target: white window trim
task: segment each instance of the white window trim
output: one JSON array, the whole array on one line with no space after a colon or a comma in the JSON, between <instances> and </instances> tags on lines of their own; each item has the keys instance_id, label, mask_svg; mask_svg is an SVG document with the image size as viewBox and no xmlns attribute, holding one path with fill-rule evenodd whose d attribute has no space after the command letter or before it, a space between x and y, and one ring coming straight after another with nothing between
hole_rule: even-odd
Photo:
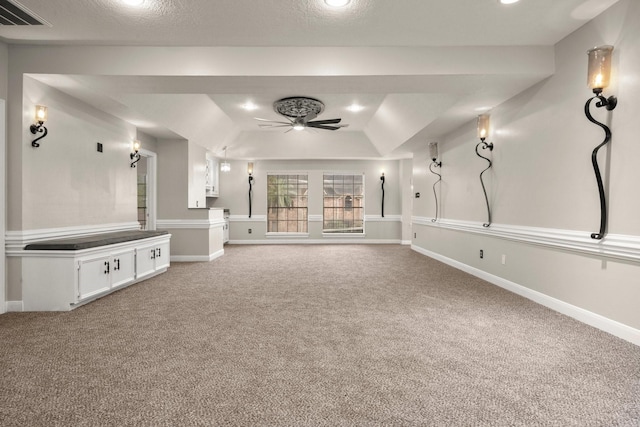
<instances>
[{"instance_id":1,"label":"white window trim","mask_svg":"<svg viewBox=\"0 0 640 427\"><path fill-rule=\"evenodd\" d=\"M310 175L308 171L266 171L267 193L268 193L268 179L269 175L307 175L307 194L309 191L309 177ZM295 232L272 232L266 231L265 237L269 238L288 237L296 238L303 237L309 237L309 233ZM266 228L268 229L269 225L268 213L269 211L268 194L265 202L267 215L265 215ZM307 230L308 230L310 219L309 208L307 205Z\"/></svg>"}]
</instances>

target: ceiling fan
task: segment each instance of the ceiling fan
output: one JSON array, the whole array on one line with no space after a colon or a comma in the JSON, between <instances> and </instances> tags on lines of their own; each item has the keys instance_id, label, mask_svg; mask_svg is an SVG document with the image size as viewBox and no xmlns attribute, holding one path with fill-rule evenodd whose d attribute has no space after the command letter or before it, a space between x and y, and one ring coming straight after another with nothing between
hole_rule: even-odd
<instances>
[{"instance_id":1,"label":"ceiling fan","mask_svg":"<svg viewBox=\"0 0 640 427\"><path fill-rule=\"evenodd\" d=\"M307 128L330 130L337 130L343 127L347 127L349 124L340 124L341 118L322 120L314 120L324 109L324 104L320 101L316 99L307 97L287 97L274 102L273 106L275 111L284 117L287 121L277 121L259 118L254 119L263 122L258 126L271 128L280 127L291 127L285 133L295 130L303 130Z\"/></svg>"}]
</instances>

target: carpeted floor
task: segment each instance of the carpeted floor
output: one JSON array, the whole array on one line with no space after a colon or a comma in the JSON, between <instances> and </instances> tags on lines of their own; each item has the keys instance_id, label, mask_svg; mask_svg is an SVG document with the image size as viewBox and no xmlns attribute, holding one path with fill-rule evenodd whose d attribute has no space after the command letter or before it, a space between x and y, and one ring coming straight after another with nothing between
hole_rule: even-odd
<instances>
[{"instance_id":1,"label":"carpeted floor","mask_svg":"<svg viewBox=\"0 0 640 427\"><path fill-rule=\"evenodd\" d=\"M278 245L274 246L227 246L223 257L210 263L174 263L167 273L125 289L68 313L12 313L0 316L0 426L370 426L640 426L640 348L585 325L403 247L390 245Z\"/></svg>"}]
</instances>

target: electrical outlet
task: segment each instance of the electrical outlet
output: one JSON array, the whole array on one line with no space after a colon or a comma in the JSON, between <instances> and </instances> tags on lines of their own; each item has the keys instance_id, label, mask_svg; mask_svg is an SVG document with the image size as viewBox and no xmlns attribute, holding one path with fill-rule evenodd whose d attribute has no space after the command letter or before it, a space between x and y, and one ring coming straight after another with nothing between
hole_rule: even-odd
<instances>
[{"instance_id":1,"label":"electrical outlet","mask_svg":"<svg viewBox=\"0 0 640 427\"><path fill-rule=\"evenodd\" d=\"M99 142L97 142L97 151L99 152L103 152L103 144Z\"/></svg>"},{"instance_id":2,"label":"electrical outlet","mask_svg":"<svg viewBox=\"0 0 640 427\"><path fill-rule=\"evenodd\" d=\"M252 229L248 229L248 234L252 234Z\"/></svg>"},{"instance_id":3,"label":"electrical outlet","mask_svg":"<svg viewBox=\"0 0 640 427\"><path fill-rule=\"evenodd\" d=\"M502 256L502 265L505 265L506 263L506 256L504 253Z\"/></svg>"},{"instance_id":4,"label":"electrical outlet","mask_svg":"<svg viewBox=\"0 0 640 427\"><path fill-rule=\"evenodd\" d=\"M484 255L484 253L482 249L481 249L479 253L480 257L480 259L483 259Z\"/></svg>"}]
</instances>

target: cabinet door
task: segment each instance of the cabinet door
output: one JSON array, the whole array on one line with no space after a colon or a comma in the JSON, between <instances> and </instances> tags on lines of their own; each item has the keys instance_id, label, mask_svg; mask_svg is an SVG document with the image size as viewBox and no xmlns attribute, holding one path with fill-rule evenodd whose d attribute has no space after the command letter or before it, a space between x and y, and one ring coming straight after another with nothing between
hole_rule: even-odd
<instances>
[{"instance_id":1,"label":"cabinet door","mask_svg":"<svg viewBox=\"0 0 640 427\"><path fill-rule=\"evenodd\" d=\"M160 243L156 245L155 269L156 270L169 267L170 263L170 245L167 241L166 243Z\"/></svg>"},{"instance_id":2,"label":"cabinet door","mask_svg":"<svg viewBox=\"0 0 640 427\"><path fill-rule=\"evenodd\" d=\"M219 197L219 163L217 159L209 157L207 157L207 186L206 184L207 191L206 195L209 197Z\"/></svg>"},{"instance_id":3,"label":"cabinet door","mask_svg":"<svg viewBox=\"0 0 640 427\"><path fill-rule=\"evenodd\" d=\"M93 296L105 291L109 290L110 286L111 260L111 256L105 255L97 257L84 259L79 260L78 300L82 300Z\"/></svg>"},{"instance_id":4,"label":"cabinet door","mask_svg":"<svg viewBox=\"0 0 640 427\"><path fill-rule=\"evenodd\" d=\"M135 279L135 252L132 248L128 250L112 254L111 261L111 288L113 288L125 285L131 282Z\"/></svg>"},{"instance_id":5,"label":"cabinet door","mask_svg":"<svg viewBox=\"0 0 640 427\"><path fill-rule=\"evenodd\" d=\"M136 279L149 275L155 271L155 258L157 253L156 248L157 245L153 244L154 245L147 245L141 246L136 249Z\"/></svg>"}]
</instances>

